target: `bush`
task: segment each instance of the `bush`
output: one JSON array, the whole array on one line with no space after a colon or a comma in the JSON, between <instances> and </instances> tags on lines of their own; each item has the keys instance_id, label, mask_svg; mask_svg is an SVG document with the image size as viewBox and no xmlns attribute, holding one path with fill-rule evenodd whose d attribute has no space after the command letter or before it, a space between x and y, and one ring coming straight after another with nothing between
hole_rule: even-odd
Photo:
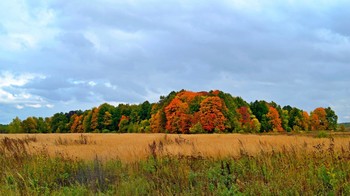
<instances>
[{"instance_id":1,"label":"bush","mask_svg":"<svg viewBox=\"0 0 350 196\"><path fill-rule=\"evenodd\" d=\"M329 138L329 133L328 133L325 131L320 131L318 132L316 137L319 138Z\"/></svg>"}]
</instances>

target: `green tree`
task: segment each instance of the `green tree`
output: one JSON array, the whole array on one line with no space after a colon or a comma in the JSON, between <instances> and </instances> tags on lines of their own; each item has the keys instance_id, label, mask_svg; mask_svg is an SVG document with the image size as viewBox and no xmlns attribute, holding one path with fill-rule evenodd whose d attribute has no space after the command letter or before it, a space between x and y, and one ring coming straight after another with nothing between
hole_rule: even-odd
<instances>
[{"instance_id":1,"label":"green tree","mask_svg":"<svg viewBox=\"0 0 350 196\"><path fill-rule=\"evenodd\" d=\"M51 132L54 133L67 133L69 132L69 128L68 126L69 122L69 118L65 114L61 112L62 113L56 113L51 119Z\"/></svg>"},{"instance_id":2,"label":"green tree","mask_svg":"<svg viewBox=\"0 0 350 196\"><path fill-rule=\"evenodd\" d=\"M250 104L250 107L252 112L261 124L260 132L262 132L272 130L272 128L271 128L267 118L266 116L269 111L268 103L265 101L257 101L256 99L256 101Z\"/></svg>"},{"instance_id":3,"label":"green tree","mask_svg":"<svg viewBox=\"0 0 350 196\"><path fill-rule=\"evenodd\" d=\"M331 130L337 130L338 123L337 120L338 122L338 117L333 110L329 107L325 109L326 113L326 117L328 122L328 128L326 129Z\"/></svg>"},{"instance_id":4,"label":"green tree","mask_svg":"<svg viewBox=\"0 0 350 196\"><path fill-rule=\"evenodd\" d=\"M151 117L151 113L152 105L147 101L146 101L141 104L141 108L139 112L139 117L141 121L144 120L148 119L148 121Z\"/></svg>"},{"instance_id":5,"label":"green tree","mask_svg":"<svg viewBox=\"0 0 350 196\"><path fill-rule=\"evenodd\" d=\"M9 125L9 133L21 133L23 132L22 125L22 121L18 118L20 117L16 117L16 119L15 117Z\"/></svg>"},{"instance_id":6,"label":"green tree","mask_svg":"<svg viewBox=\"0 0 350 196\"><path fill-rule=\"evenodd\" d=\"M44 119L45 118L40 117L36 119L37 123L37 129L39 133L48 133L48 130L47 125Z\"/></svg>"}]
</instances>

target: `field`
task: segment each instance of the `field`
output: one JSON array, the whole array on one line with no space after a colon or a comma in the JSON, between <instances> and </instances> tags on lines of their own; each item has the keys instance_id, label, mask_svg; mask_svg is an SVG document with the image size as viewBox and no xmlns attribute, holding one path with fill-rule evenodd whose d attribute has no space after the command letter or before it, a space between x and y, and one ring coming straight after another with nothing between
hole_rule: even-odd
<instances>
[{"instance_id":1,"label":"field","mask_svg":"<svg viewBox=\"0 0 350 196\"><path fill-rule=\"evenodd\" d=\"M265 195L288 194L292 195L299 194L305 195L326 194L350 194L350 136L345 134L322 134L303 135L269 135L223 134L175 135L165 134L34 134L30 135L20 134L0 135L0 164L3 169L0 173L0 194L19 194L26 195L49 194L88 195L97 194L120 195L215 195L250 194Z\"/></svg>"}]
</instances>

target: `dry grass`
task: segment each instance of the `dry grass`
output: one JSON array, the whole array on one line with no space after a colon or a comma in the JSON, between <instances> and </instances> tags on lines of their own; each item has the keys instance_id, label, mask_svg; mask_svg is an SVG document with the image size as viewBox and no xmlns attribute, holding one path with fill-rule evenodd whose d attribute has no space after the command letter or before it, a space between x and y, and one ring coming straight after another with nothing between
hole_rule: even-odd
<instances>
[{"instance_id":1,"label":"dry grass","mask_svg":"<svg viewBox=\"0 0 350 196\"><path fill-rule=\"evenodd\" d=\"M235 157L240 155L242 150L250 155L254 155L262 150L266 152L271 151L277 151L294 149L315 150L318 145L330 146L330 139L326 138L315 138L297 135L290 136L286 135L262 135L228 134L220 134L180 135L158 134L40 134L32 135L14 134L12 135L0 135L0 139L6 138L15 139L19 139L31 138L34 142L28 143L29 147L29 153L42 152L44 148L52 157L57 155L86 160L94 160L97 156L102 160L120 159L124 162L132 162L146 159L150 154L151 145L155 142L158 149L153 149L159 152L174 155L198 155L212 158ZM334 150L341 150L342 147L348 149L350 146L350 137L334 137Z\"/></svg>"}]
</instances>

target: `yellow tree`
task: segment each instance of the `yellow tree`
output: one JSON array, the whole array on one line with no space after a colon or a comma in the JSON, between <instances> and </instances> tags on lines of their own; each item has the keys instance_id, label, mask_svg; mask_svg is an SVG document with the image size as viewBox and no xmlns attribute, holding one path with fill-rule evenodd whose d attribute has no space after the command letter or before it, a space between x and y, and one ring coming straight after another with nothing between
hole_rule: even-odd
<instances>
[{"instance_id":1,"label":"yellow tree","mask_svg":"<svg viewBox=\"0 0 350 196\"><path fill-rule=\"evenodd\" d=\"M306 131L310 130L309 129L310 116L309 116L308 112L304 111L303 111L302 115L301 124L301 128Z\"/></svg>"}]
</instances>

